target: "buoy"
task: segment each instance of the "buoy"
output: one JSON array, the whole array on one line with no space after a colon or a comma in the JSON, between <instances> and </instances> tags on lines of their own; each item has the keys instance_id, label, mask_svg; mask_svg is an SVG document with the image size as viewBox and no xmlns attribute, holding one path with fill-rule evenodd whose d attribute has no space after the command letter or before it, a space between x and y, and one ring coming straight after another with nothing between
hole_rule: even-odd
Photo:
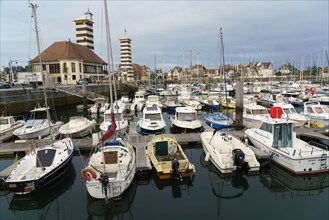
<instances>
[{"instance_id":1,"label":"buoy","mask_svg":"<svg viewBox=\"0 0 329 220\"><path fill-rule=\"evenodd\" d=\"M211 153L207 152L205 157L205 161L209 161L210 154Z\"/></svg>"},{"instance_id":2,"label":"buoy","mask_svg":"<svg viewBox=\"0 0 329 220\"><path fill-rule=\"evenodd\" d=\"M81 170L81 174L83 178L87 181L90 181L91 179L91 177L95 179L97 175L96 174L95 170L94 170L91 168L83 168L85 169Z\"/></svg>"},{"instance_id":3,"label":"buoy","mask_svg":"<svg viewBox=\"0 0 329 220\"><path fill-rule=\"evenodd\" d=\"M270 111L270 114L271 118L281 118L282 116L282 112L283 112L281 107L277 106L273 107L272 107Z\"/></svg>"}]
</instances>

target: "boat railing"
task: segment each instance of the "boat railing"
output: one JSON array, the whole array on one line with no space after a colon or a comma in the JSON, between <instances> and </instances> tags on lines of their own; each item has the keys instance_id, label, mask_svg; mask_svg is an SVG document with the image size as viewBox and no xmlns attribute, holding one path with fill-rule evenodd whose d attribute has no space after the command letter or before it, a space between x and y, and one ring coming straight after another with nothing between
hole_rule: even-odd
<instances>
[{"instance_id":1,"label":"boat railing","mask_svg":"<svg viewBox=\"0 0 329 220\"><path fill-rule=\"evenodd\" d=\"M308 144L309 144L316 147L320 148L326 151L328 151L328 146L323 144L312 141L309 141Z\"/></svg>"}]
</instances>

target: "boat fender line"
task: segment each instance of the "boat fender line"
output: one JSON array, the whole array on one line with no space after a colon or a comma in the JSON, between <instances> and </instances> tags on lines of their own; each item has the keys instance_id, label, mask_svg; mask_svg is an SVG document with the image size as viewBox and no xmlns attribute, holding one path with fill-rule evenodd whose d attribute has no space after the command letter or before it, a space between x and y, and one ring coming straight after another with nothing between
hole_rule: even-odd
<instances>
[{"instance_id":1,"label":"boat fender line","mask_svg":"<svg viewBox=\"0 0 329 220\"><path fill-rule=\"evenodd\" d=\"M207 152L205 157L205 161L207 161L208 163L210 156L210 154L211 153Z\"/></svg>"},{"instance_id":2,"label":"boat fender line","mask_svg":"<svg viewBox=\"0 0 329 220\"><path fill-rule=\"evenodd\" d=\"M94 169L90 168L87 167L87 168L82 169L81 172L82 177L87 181L90 181L91 179L91 177L95 179L96 179L96 173Z\"/></svg>"}]
</instances>

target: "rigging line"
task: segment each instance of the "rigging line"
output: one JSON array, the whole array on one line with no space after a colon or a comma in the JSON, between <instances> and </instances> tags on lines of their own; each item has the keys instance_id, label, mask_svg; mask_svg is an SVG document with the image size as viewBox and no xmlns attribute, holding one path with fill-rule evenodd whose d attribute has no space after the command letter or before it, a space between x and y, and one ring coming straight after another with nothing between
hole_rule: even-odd
<instances>
[{"instance_id":1,"label":"rigging line","mask_svg":"<svg viewBox=\"0 0 329 220\"><path fill-rule=\"evenodd\" d=\"M80 151L79 147L75 148L77 149L78 153L83 165L83 167L86 167L86 165L83 159L82 160L82 155ZM91 150L89 157L87 158L90 158L91 152L92 152Z\"/></svg>"}]
</instances>

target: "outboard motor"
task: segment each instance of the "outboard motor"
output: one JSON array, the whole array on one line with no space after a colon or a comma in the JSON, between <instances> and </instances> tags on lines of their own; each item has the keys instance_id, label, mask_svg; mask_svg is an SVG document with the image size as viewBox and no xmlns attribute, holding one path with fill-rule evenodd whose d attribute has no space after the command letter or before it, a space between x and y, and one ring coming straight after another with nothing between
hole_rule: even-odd
<instances>
[{"instance_id":1,"label":"outboard motor","mask_svg":"<svg viewBox=\"0 0 329 220\"><path fill-rule=\"evenodd\" d=\"M103 190L104 190L105 198L105 203L108 203L108 197L107 186L109 182L109 179L108 178L105 174L101 173L100 178L98 180L101 182Z\"/></svg>"},{"instance_id":2,"label":"outboard motor","mask_svg":"<svg viewBox=\"0 0 329 220\"><path fill-rule=\"evenodd\" d=\"M235 149L232 151L233 157L233 159L236 165L240 168L245 171L249 171L250 170L250 166L249 166L248 162L245 161L245 156L244 152L240 149Z\"/></svg>"},{"instance_id":3,"label":"outboard motor","mask_svg":"<svg viewBox=\"0 0 329 220\"><path fill-rule=\"evenodd\" d=\"M182 180L182 179L181 175L179 171L179 161L175 156L172 160L172 166L173 174L175 178L180 180L181 182Z\"/></svg>"}]
</instances>

